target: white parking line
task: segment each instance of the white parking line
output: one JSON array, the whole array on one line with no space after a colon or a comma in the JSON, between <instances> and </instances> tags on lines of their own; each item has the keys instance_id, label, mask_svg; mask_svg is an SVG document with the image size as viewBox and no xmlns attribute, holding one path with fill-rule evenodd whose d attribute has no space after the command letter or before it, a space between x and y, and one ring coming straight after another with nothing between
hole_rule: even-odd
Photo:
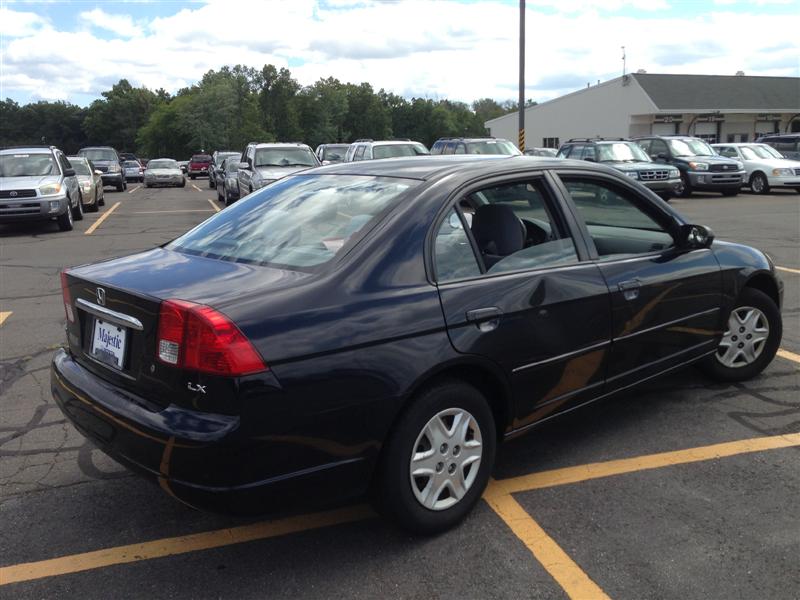
<instances>
[{"instance_id":1,"label":"white parking line","mask_svg":"<svg viewBox=\"0 0 800 600\"><path fill-rule=\"evenodd\" d=\"M130 194L131 194L140 189L141 187L141 185L140 185L127 192Z\"/></svg>"},{"instance_id":2,"label":"white parking line","mask_svg":"<svg viewBox=\"0 0 800 600\"><path fill-rule=\"evenodd\" d=\"M212 199L208 199L209 204L210 203L213 208L215 212L220 212L220 209Z\"/></svg>"},{"instance_id":3,"label":"white parking line","mask_svg":"<svg viewBox=\"0 0 800 600\"><path fill-rule=\"evenodd\" d=\"M142 211L135 211L129 214L151 214L174 213L187 213L210 212L214 212L209 209L182 209L180 210L164 210Z\"/></svg>"},{"instance_id":4,"label":"white parking line","mask_svg":"<svg viewBox=\"0 0 800 600\"><path fill-rule=\"evenodd\" d=\"M202 190L194 184L191 184L194 189L199 192L202 192Z\"/></svg>"}]
</instances>

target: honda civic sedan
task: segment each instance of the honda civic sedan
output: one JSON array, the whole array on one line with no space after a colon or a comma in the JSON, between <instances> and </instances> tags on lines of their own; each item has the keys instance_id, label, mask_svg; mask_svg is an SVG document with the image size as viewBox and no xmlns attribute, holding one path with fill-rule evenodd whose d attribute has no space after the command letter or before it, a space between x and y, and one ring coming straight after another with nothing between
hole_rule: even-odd
<instances>
[{"instance_id":1,"label":"honda civic sedan","mask_svg":"<svg viewBox=\"0 0 800 600\"><path fill-rule=\"evenodd\" d=\"M696 362L717 381L743 381L760 373L772 360L780 343L783 287L768 256L754 248L717 240L706 226L689 223L658 197L616 170L583 161L514 157L449 156L366 161L321 167L283 178L229 207L168 244L133 255L69 269L61 274L68 342L52 361L52 393L59 406L80 432L121 463L155 481L172 496L194 507L234 513L256 513L371 494L381 512L412 531L428 533L452 527L474 507L491 476L497 444L571 410Z\"/></svg>"}]
</instances>

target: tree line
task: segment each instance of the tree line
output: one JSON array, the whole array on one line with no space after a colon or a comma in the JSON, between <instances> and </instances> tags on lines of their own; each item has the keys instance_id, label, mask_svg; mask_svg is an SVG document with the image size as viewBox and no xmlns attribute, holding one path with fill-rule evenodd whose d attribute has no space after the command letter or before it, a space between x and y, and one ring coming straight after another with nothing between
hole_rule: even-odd
<instances>
[{"instance_id":1,"label":"tree line","mask_svg":"<svg viewBox=\"0 0 800 600\"><path fill-rule=\"evenodd\" d=\"M369 83L343 83L334 78L320 79L311 86L301 86L288 69L267 65L260 69L237 65L207 72L199 82L172 95L165 91L133 86L124 78L86 108L62 101L52 102L43 101L22 105L10 99L0 102L0 146L43 143L55 145L72 154L84 145L111 145L121 151L134 151L138 156L185 158L196 152L223 149L241 150L249 141L299 141L314 147L319 143L351 142L359 138L409 138L430 145L441 136L485 136L484 122L517 109L517 103L510 101L500 103L490 98L478 99L470 105L445 99L413 98L409 100L382 89L376 92Z\"/></svg>"}]
</instances>

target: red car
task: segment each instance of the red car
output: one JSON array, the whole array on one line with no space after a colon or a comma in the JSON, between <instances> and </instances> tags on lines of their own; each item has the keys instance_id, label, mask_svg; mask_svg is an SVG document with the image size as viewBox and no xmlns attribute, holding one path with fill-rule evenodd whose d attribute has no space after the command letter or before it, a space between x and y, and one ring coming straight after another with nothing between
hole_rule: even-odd
<instances>
[{"instance_id":1,"label":"red car","mask_svg":"<svg viewBox=\"0 0 800 600\"><path fill-rule=\"evenodd\" d=\"M212 156L205 154L197 154L192 156L188 165L188 173L191 179L194 179L199 176L207 176L210 165L212 161Z\"/></svg>"}]
</instances>

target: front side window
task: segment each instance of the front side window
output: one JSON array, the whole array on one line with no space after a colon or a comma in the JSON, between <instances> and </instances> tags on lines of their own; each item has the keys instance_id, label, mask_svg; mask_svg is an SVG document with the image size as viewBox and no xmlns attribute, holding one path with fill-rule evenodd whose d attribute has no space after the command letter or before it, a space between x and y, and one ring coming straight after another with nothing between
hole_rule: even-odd
<instances>
[{"instance_id":1,"label":"front side window","mask_svg":"<svg viewBox=\"0 0 800 600\"><path fill-rule=\"evenodd\" d=\"M723 147L717 149L720 155L724 157L733 158L738 158L737 150L733 147ZM755 158L755 156L752 156L752 152L748 153L747 149L743 147L742 152L745 159Z\"/></svg>"},{"instance_id":2,"label":"front side window","mask_svg":"<svg viewBox=\"0 0 800 600\"><path fill-rule=\"evenodd\" d=\"M562 177L562 181L567 189L578 212L584 221L600 258L609 259L661 251L671 247L674 243L672 236L652 217L644 211L630 195L632 193L611 183L589 179Z\"/></svg>"},{"instance_id":3,"label":"front side window","mask_svg":"<svg viewBox=\"0 0 800 600\"><path fill-rule=\"evenodd\" d=\"M368 230L383 213L398 204L407 191L418 185L417 181L386 177L343 175L289 176L266 187L207 220L191 231L168 244L166 248L180 252L227 261L309 271L319 268L347 249L360 232Z\"/></svg>"},{"instance_id":4,"label":"front side window","mask_svg":"<svg viewBox=\"0 0 800 600\"><path fill-rule=\"evenodd\" d=\"M452 209L441 224L435 238L435 259L437 280L441 282L478 276L482 273L462 222L455 209Z\"/></svg>"}]
</instances>

